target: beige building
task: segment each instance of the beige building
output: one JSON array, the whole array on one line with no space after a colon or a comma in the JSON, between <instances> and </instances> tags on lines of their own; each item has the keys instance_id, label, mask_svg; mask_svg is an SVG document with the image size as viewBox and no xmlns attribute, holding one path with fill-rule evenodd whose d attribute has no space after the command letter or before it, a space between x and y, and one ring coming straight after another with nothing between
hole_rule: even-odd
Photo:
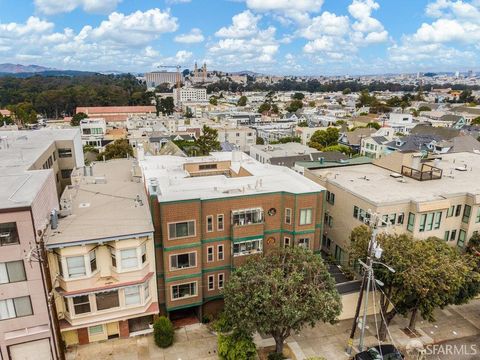
<instances>
[{"instance_id":1,"label":"beige building","mask_svg":"<svg viewBox=\"0 0 480 360\"><path fill-rule=\"evenodd\" d=\"M301 141L301 145L302 144L307 146L310 141L311 136L317 131L320 130L325 130L328 128L326 127L296 127L295 130L294 136L299 137L300 137Z\"/></svg>"},{"instance_id":2,"label":"beige building","mask_svg":"<svg viewBox=\"0 0 480 360\"><path fill-rule=\"evenodd\" d=\"M407 233L419 239L423 239L434 236L443 239L453 246L463 248L474 233L480 230L480 153L464 153L446 154L428 159L423 159L421 154L412 152L407 153L397 152L377 160L373 164L345 167L333 169L306 170L304 175L327 188L325 217L325 225L322 236L322 249L335 256L338 262L344 263L348 261L349 236L352 229L366 222L372 213L379 214L385 225L382 231L398 233Z\"/></svg>"},{"instance_id":3,"label":"beige building","mask_svg":"<svg viewBox=\"0 0 480 360\"><path fill-rule=\"evenodd\" d=\"M33 131L0 131L0 168L4 167L13 170L23 171L52 169L54 176L58 195L60 195L64 188L70 184L70 175L73 170L84 165L84 160L81 135L78 129L45 129Z\"/></svg>"},{"instance_id":4,"label":"beige building","mask_svg":"<svg viewBox=\"0 0 480 360\"><path fill-rule=\"evenodd\" d=\"M213 125L212 127L218 131L218 135L217 138L220 143L224 143L227 142L235 146L236 149L242 151L248 151L251 145L255 145L256 141L256 131L248 127L238 126L240 127L229 127L224 125Z\"/></svg>"},{"instance_id":5,"label":"beige building","mask_svg":"<svg viewBox=\"0 0 480 360\"><path fill-rule=\"evenodd\" d=\"M67 346L92 342L118 337L127 337L134 333L150 332L154 314L158 313L157 293L155 275L155 262L152 221L139 169L133 159L117 159L106 162L98 162L80 172L74 173L72 178L73 186L67 188L60 199L59 220L52 222L52 227L47 234L48 257L62 337Z\"/></svg>"}]
</instances>

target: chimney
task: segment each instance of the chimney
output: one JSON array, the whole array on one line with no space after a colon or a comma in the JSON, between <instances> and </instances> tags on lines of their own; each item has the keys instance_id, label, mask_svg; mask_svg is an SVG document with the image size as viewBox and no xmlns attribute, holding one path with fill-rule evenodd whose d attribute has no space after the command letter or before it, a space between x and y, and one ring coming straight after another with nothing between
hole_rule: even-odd
<instances>
[{"instance_id":1,"label":"chimney","mask_svg":"<svg viewBox=\"0 0 480 360\"><path fill-rule=\"evenodd\" d=\"M50 221L51 229L54 230L58 228L58 214L55 208L51 212L50 217Z\"/></svg>"}]
</instances>

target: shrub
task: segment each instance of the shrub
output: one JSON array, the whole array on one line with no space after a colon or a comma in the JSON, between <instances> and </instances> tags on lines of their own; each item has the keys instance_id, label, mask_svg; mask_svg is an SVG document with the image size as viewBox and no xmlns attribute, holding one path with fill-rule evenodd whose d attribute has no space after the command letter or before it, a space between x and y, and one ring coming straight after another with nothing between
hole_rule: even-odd
<instances>
[{"instance_id":1,"label":"shrub","mask_svg":"<svg viewBox=\"0 0 480 360\"><path fill-rule=\"evenodd\" d=\"M248 336L244 335L239 335L234 333L229 335L221 334L218 335L218 354L221 360L250 360L255 359L256 355L256 348L252 338Z\"/></svg>"},{"instance_id":2,"label":"shrub","mask_svg":"<svg viewBox=\"0 0 480 360\"><path fill-rule=\"evenodd\" d=\"M268 360L282 360L286 358L283 356L284 355L279 353L273 352L269 354L268 355Z\"/></svg>"},{"instance_id":3,"label":"shrub","mask_svg":"<svg viewBox=\"0 0 480 360\"><path fill-rule=\"evenodd\" d=\"M172 324L170 320L164 316L160 316L154 323L154 338L156 345L162 348L168 347L173 344L174 334L174 329Z\"/></svg>"},{"instance_id":4,"label":"shrub","mask_svg":"<svg viewBox=\"0 0 480 360\"><path fill-rule=\"evenodd\" d=\"M204 314L202 317L202 322L203 324L207 324L209 323L213 320L213 316L210 314Z\"/></svg>"}]
</instances>

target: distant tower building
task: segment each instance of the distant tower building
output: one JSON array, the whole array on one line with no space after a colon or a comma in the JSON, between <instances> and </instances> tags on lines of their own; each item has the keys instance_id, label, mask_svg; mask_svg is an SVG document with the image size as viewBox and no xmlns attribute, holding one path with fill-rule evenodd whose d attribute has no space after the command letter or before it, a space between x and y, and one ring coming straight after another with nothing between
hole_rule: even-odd
<instances>
[{"instance_id":1,"label":"distant tower building","mask_svg":"<svg viewBox=\"0 0 480 360\"><path fill-rule=\"evenodd\" d=\"M458 78L459 78L460 74L459 71L456 71L455 73L455 77Z\"/></svg>"},{"instance_id":2,"label":"distant tower building","mask_svg":"<svg viewBox=\"0 0 480 360\"><path fill-rule=\"evenodd\" d=\"M198 78L198 67L197 62L195 62L194 69L194 77L197 78Z\"/></svg>"},{"instance_id":3,"label":"distant tower building","mask_svg":"<svg viewBox=\"0 0 480 360\"><path fill-rule=\"evenodd\" d=\"M203 81L205 82L206 81L207 73L207 69L206 62L204 62L202 70Z\"/></svg>"}]
</instances>

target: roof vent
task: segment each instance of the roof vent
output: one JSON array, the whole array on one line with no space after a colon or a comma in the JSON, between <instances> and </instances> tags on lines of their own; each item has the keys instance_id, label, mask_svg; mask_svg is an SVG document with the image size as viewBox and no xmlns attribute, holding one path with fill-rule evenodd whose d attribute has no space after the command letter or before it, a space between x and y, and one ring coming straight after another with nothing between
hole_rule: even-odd
<instances>
[{"instance_id":1,"label":"roof vent","mask_svg":"<svg viewBox=\"0 0 480 360\"><path fill-rule=\"evenodd\" d=\"M464 172L467 171L467 166L465 163L463 167L456 167L455 170Z\"/></svg>"},{"instance_id":2,"label":"roof vent","mask_svg":"<svg viewBox=\"0 0 480 360\"><path fill-rule=\"evenodd\" d=\"M397 178L401 178L404 176L398 173L394 172L390 174L390 176L397 179Z\"/></svg>"}]
</instances>

